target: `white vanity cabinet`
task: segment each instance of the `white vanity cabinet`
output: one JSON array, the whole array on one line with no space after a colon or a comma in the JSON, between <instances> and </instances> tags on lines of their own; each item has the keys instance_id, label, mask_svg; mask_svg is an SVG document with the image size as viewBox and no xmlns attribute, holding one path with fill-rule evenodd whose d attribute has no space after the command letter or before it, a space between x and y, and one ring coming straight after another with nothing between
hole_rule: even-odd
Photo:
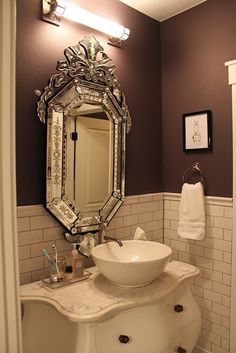
<instances>
[{"instance_id":1,"label":"white vanity cabinet","mask_svg":"<svg viewBox=\"0 0 236 353\"><path fill-rule=\"evenodd\" d=\"M125 288L115 286L98 273L96 267L90 268L92 275L89 280L51 291L44 287L38 282L27 285L21 287L21 300L24 305L23 328L23 353L138 353L154 353L191 352L196 342L200 329L200 312L189 288L189 279L197 275L199 271L194 266L174 261L168 264L159 279L145 287L137 288Z\"/></svg>"}]
</instances>

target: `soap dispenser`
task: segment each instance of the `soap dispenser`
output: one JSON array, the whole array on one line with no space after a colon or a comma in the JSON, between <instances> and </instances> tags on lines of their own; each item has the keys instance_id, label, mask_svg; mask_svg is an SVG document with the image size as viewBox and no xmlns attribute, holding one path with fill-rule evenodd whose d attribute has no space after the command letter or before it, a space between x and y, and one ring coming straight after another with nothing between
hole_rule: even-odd
<instances>
[{"instance_id":1,"label":"soap dispenser","mask_svg":"<svg viewBox=\"0 0 236 353\"><path fill-rule=\"evenodd\" d=\"M74 244L71 244L73 248L71 252L72 257L72 261L73 273L74 277L79 277L83 276L84 266L84 259L78 252L76 247L77 245L77 243L72 243Z\"/></svg>"}]
</instances>

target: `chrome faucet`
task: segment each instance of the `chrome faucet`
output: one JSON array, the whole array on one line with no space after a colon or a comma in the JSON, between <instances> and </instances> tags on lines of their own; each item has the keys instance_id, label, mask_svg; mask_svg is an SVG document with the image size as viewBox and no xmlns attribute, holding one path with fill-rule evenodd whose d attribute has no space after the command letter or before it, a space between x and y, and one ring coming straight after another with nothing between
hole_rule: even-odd
<instances>
[{"instance_id":1,"label":"chrome faucet","mask_svg":"<svg viewBox=\"0 0 236 353\"><path fill-rule=\"evenodd\" d=\"M101 223L99 227L98 238L98 242L99 244L103 243L103 240L112 241L113 241L117 242L120 247L124 246L123 245L122 241L119 239L113 237L107 236L105 232L107 224L105 223Z\"/></svg>"},{"instance_id":2,"label":"chrome faucet","mask_svg":"<svg viewBox=\"0 0 236 353\"><path fill-rule=\"evenodd\" d=\"M105 234L104 239L105 240L109 241L113 241L117 242L120 247L124 246L123 245L122 241L119 239L113 237L107 236Z\"/></svg>"}]
</instances>

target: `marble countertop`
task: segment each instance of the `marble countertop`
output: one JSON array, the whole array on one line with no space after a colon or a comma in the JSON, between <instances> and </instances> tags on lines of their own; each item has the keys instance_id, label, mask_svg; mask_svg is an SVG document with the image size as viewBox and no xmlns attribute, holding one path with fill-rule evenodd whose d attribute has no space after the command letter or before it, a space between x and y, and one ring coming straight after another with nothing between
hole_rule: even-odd
<instances>
[{"instance_id":1,"label":"marble countertop","mask_svg":"<svg viewBox=\"0 0 236 353\"><path fill-rule=\"evenodd\" d=\"M92 267L88 269L92 274L89 279L77 283L52 290L44 286L41 281L21 286L20 291L22 303L31 302L43 302L51 305L69 320L79 322L93 322L105 319L125 309L131 308L140 305L146 305L160 301L163 297L171 293L181 282L197 275L199 271L196 267L182 262L172 261L167 264L164 271L158 279L147 286L136 288L127 288L115 286L102 275L98 271L96 267Z\"/></svg>"}]
</instances>

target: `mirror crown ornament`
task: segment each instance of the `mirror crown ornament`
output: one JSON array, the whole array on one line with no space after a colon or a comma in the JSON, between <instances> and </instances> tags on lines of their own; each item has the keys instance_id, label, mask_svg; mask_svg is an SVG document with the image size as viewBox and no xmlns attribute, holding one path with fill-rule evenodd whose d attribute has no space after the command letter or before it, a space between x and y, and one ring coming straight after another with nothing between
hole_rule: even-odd
<instances>
[{"instance_id":1,"label":"mirror crown ornament","mask_svg":"<svg viewBox=\"0 0 236 353\"><path fill-rule=\"evenodd\" d=\"M75 46L70 46L64 50L64 54L67 60L59 61L58 60L57 69L59 73L52 75L42 94L40 90L35 90L35 94L40 96L37 108L37 113L39 118L42 123L46 123L47 109L47 102L49 98L53 96L61 85L68 83L71 78L77 77L81 77L89 81L102 83L109 88L118 102L127 118L127 132L129 132L131 125L131 120L128 109L125 103L125 99L124 95L121 91L119 82L114 73L115 69L115 66L107 55L102 47L94 36L88 35Z\"/></svg>"}]
</instances>

